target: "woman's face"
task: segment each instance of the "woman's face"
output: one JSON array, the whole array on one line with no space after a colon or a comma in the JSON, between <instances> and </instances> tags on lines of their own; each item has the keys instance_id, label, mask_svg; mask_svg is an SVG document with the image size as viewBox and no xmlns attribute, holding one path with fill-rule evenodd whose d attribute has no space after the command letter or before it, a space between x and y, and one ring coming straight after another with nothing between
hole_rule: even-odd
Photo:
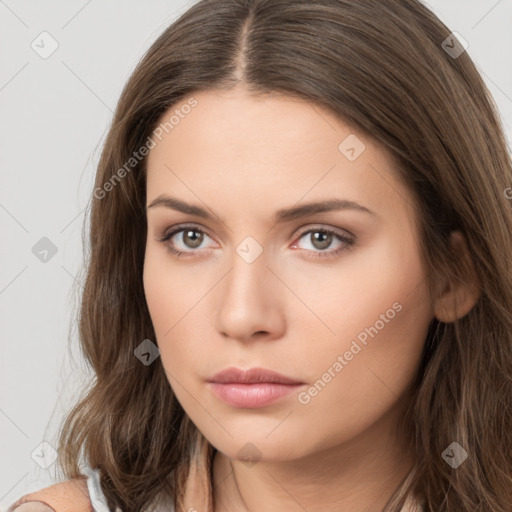
<instances>
[{"instance_id":1,"label":"woman's face","mask_svg":"<svg viewBox=\"0 0 512 512\"><path fill-rule=\"evenodd\" d=\"M210 442L230 458L259 458L269 460L291 460L349 442L395 411L416 373L429 324L434 315L428 296L426 277L418 251L412 194L396 179L391 156L380 146L317 105L289 97L274 95L256 98L241 88L228 91L202 91L172 108L161 120L175 119L158 133L148 157L147 194L148 232L144 267L144 288L162 360L170 385L186 413ZM301 383L297 386L212 384L206 381L227 367L270 369ZM324 210L307 205L346 200L345 207ZM172 208L178 203L208 213L204 215Z\"/></svg>"}]
</instances>

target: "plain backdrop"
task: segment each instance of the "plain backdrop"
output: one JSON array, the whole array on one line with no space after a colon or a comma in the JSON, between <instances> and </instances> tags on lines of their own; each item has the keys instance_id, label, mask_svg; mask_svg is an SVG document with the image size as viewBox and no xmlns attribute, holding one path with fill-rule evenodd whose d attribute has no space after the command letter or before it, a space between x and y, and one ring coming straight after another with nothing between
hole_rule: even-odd
<instances>
[{"instance_id":1,"label":"plain backdrop","mask_svg":"<svg viewBox=\"0 0 512 512\"><path fill-rule=\"evenodd\" d=\"M82 263L82 225L102 144L121 90L142 55L161 32L195 1L167 0L134 1L60 0L42 2L25 0L0 0L0 213L1 235L0 268L0 512L23 494L52 484L56 476L52 455L61 421L90 375L78 351L76 331L77 299L81 284L77 276ZM508 137L512 142L512 0L432 0L425 3L454 31L458 32L469 44L468 51L482 74L499 108Z\"/></svg>"}]
</instances>

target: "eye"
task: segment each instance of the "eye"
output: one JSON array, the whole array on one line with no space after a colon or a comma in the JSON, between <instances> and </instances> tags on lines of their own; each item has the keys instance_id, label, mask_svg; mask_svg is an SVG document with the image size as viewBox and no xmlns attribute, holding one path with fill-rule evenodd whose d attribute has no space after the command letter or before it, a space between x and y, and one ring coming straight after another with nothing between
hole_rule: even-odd
<instances>
[{"instance_id":1,"label":"eye","mask_svg":"<svg viewBox=\"0 0 512 512\"><path fill-rule=\"evenodd\" d=\"M198 228L194 225L181 225L176 227L158 240L165 244L169 251L173 253L178 257L194 257L194 251L201 245L205 237L211 238L203 230ZM184 246L185 250L175 247L175 243L171 240L177 235L182 235L175 238L181 238L181 247Z\"/></svg>"},{"instance_id":2,"label":"eye","mask_svg":"<svg viewBox=\"0 0 512 512\"><path fill-rule=\"evenodd\" d=\"M301 233L299 240L308 235L310 236L305 239L309 241L314 250L306 249L312 253L312 257L334 257L345 251L352 249L355 243L355 239L344 235L335 230L328 228L313 228ZM338 240L337 248L327 251L325 250L332 246L334 240ZM296 248L298 243L294 243L291 248Z\"/></svg>"},{"instance_id":3,"label":"eye","mask_svg":"<svg viewBox=\"0 0 512 512\"><path fill-rule=\"evenodd\" d=\"M340 232L329 228L318 227L302 232L299 237L299 241L304 238L310 242L312 249L305 248L306 252L312 253L312 257L334 257L345 251L351 250L355 243L355 239L344 235ZM211 238L205 231L194 225L180 225L167 232L161 237L157 239L166 245L167 249L178 257L195 257L198 251L194 250L200 248L206 238ZM325 250L333 245L336 240L338 241L337 248L330 250ZM174 239L180 240L177 248ZM298 245L296 242L291 247L297 249ZM305 238L307 234L310 238Z\"/></svg>"}]
</instances>

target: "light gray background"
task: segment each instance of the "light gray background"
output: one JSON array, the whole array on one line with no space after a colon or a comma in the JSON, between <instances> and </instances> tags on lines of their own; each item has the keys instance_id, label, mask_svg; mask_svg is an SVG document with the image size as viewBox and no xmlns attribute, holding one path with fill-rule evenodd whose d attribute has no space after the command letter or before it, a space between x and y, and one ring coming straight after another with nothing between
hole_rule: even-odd
<instances>
[{"instance_id":1,"label":"light gray background","mask_svg":"<svg viewBox=\"0 0 512 512\"><path fill-rule=\"evenodd\" d=\"M80 283L77 277L82 261L81 233L85 207L92 192L94 174L105 135L121 90L140 57L165 27L192 4L194 0L108 1L90 0L56 1L0 0L0 220L2 232L0 258L1 355L0 362L0 512L23 494L51 484L55 478L55 463L45 470L35 462L43 441L55 446L58 429L77 392L89 376L78 352L75 317ZM480 70L496 101L512 145L512 0L430 0L427 4L452 30L460 33L469 44L468 51ZM58 42L57 50L44 60L30 45L45 30ZM33 246L43 237L50 238L58 252L45 263L32 253ZM51 456L51 448L46 447L46 457Z\"/></svg>"}]
</instances>

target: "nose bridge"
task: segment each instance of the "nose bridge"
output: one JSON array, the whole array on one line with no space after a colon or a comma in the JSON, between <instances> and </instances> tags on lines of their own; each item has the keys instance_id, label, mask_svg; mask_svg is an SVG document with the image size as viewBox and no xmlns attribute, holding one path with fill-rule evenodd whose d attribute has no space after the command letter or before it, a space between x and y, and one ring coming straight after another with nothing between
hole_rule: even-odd
<instances>
[{"instance_id":1,"label":"nose bridge","mask_svg":"<svg viewBox=\"0 0 512 512\"><path fill-rule=\"evenodd\" d=\"M222 289L218 314L218 329L233 338L246 339L256 332L274 330L272 323L277 316L275 297L277 292L272 283L275 278L267 266L269 263L266 252L260 243L252 236L247 236L235 248L230 272L226 276Z\"/></svg>"},{"instance_id":2,"label":"nose bridge","mask_svg":"<svg viewBox=\"0 0 512 512\"><path fill-rule=\"evenodd\" d=\"M251 302L251 298L258 299L258 298L264 299L265 290L263 285L268 279L269 270L267 269L268 261L267 254L262 245L252 236L246 236L235 248L235 252L232 259L232 269L227 279L228 283L226 292L230 294L235 294L240 299L246 302Z\"/></svg>"}]
</instances>

